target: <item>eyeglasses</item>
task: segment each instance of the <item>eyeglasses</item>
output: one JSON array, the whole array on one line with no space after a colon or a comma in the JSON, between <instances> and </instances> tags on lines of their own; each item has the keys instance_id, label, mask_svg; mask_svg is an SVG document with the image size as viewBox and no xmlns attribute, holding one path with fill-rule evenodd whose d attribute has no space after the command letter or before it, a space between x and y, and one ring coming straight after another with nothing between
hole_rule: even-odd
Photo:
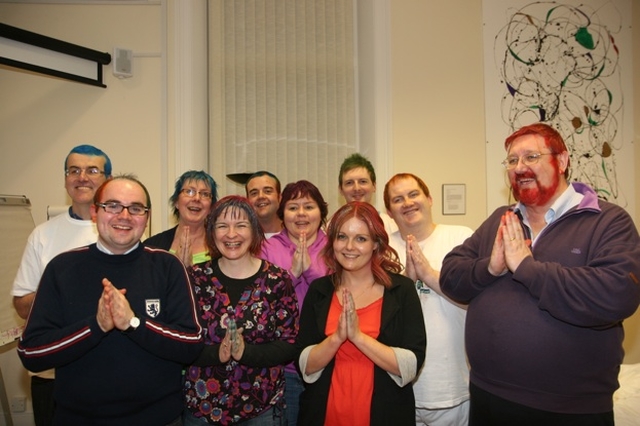
<instances>
[{"instance_id":1,"label":"eyeglasses","mask_svg":"<svg viewBox=\"0 0 640 426\"><path fill-rule=\"evenodd\" d=\"M213 194L209 191L198 191L192 188L185 188L180 191L180 192L186 195L187 197L192 198L197 194L202 198L205 199L211 199Z\"/></svg>"},{"instance_id":2,"label":"eyeglasses","mask_svg":"<svg viewBox=\"0 0 640 426\"><path fill-rule=\"evenodd\" d=\"M81 168L77 167L71 167L65 170L65 176L69 177L70 176L78 177L84 172L86 176L91 177L96 177L104 174L105 172L96 167Z\"/></svg>"},{"instance_id":3,"label":"eyeglasses","mask_svg":"<svg viewBox=\"0 0 640 426\"><path fill-rule=\"evenodd\" d=\"M128 213L133 216L142 216L146 214L149 210L149 208L139 204L134 204L127 206L119 203L113 202L109 202L107 203L96 203L96 205L103 208L105 212L112 214L118 214L122 213L124 209L127 209Z\"/></svg>"},{"instance_id":4,"label":"eyeglasses","mask_svg":"<svg viewBox=\"0 0 640 426\"><path fill-rule=\"evenodd\" d=\"M538 163L540 157L546 155L554 155L554 153L544 153L532 152L520 157L518 156L509 156L501 163L507 170L511 170L517 167L517 166L522 159L523 165L530 166Z\"/></svg>"}]
</instances>

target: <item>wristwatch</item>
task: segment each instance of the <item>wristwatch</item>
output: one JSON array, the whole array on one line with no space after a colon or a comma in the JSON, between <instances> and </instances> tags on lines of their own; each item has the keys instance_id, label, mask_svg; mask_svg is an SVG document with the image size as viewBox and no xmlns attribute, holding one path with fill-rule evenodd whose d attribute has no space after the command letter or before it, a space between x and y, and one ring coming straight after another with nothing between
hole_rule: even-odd
<instances>
[{"instance_id":1,"label":"wristwatch","mask_svg":"<svg viewBox=\"0 0 640 426\"><path fill-rule=\"evenodd\" d=\"M430 289L422 280L418 279L415 282L416 289L417 289L419 294L429 294L431 290Z\"/></svg>"},{"instance_id":2,"label":"wristwatch","mask_svg":"<svg viewBox=\"0 0 640 426\"><path fill-rule=\"evenodd\" d=\"M129 326L126 330L122 331L125 333L129 333L135 331L139 326L141 322L139 318L134 314L134 316L130 319L129 324Z\"/></svg>"}]
</instances>

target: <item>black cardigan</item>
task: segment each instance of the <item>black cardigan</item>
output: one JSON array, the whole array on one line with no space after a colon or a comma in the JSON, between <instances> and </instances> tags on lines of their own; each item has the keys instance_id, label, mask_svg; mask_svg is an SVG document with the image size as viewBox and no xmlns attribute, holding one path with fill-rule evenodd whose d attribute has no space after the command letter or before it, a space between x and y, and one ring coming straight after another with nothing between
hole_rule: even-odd
<instances>
[{"instance_id":1,"label":"black cardigan","mask_svg":"<svg viewBox=\"0 0 640 426\"><path fill-rule=\"evenodd\" d=\"M169 229L146 239L143 244L149 247L163 249L168 251L171 247L177 230L177 226Z\"/></svg>"},{"instance_id":2,"label":"black cardigan","mask_svg":"<svg viewBox=\"0 0 640 426\"><path fill-rule=\"evenodd\" d=\"M413 282L405 276L390 273L392 280L391 287L384 290L380 333L377 340L386 345L410 350L416 355L418 372L425 360L426 346L426 334L420 302ZM393 381L387 372L374 365L374 386L371 404L371 425L415 425L415 403L412 385L400 387ZM326 276L313 281L305 298L301 315L298 339L298 347L300 351L309 346L319 343L327 337L324 332L334 288L330 276ZM301 394L299 424L308 425L324 425L327 402L334 364L332 360L325 368L317 381L310 384L305 382L305 391Z\"/></svg>"}]
</instances>

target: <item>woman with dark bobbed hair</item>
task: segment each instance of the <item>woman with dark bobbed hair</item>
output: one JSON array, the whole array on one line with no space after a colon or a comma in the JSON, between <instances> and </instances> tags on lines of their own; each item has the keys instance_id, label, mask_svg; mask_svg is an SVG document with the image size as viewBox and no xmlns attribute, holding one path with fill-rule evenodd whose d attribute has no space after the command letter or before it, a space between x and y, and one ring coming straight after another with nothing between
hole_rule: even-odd
<instances>
[{"instance_id":1,"label":"woman with dark bobbed hair","mask_svg":"<svg viewBox=\"0 0 640 426\"><path fill-rule=\"evenodd\" d=\"M210 259L205 239L205 220L217 198L217 185L213 178L204 171L191 170L183 173L176 182L174 192L169 201L173 209L173 214L178 223L175 227L155 235L144 241L145 245L170 251L176 254L187 266Z\"/></svg>"},{"instance_id":2,"label":"woman with dark bobbed hair","mask_svg":"<svg viewBox=\"0 0 640 426\"><path fill-rule=\"evenodd\" d=\"M300 307L312 281L327 274L329 270L320 255L327 241L326 236L322 228L326 223L328 212L328 206L318 188L312 182L301 180L296 182L287 184L284 189L278 211L278 215L283 222L284 229L264 242L262 250L262 257L288 271L292 279ZM285 368L286 387L285 396L289 426L296 426L299 396L303 388L303 382L293 363Z\"/></svg>"}]
</instances>

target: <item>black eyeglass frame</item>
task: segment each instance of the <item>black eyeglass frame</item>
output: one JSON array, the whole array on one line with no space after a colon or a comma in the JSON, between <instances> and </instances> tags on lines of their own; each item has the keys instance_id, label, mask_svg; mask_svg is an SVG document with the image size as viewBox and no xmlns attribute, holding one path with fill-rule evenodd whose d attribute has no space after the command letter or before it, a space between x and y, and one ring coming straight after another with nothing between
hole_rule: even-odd
<instances>
[{"instance_id":1,"label":"black eyeglass frame","mask_svg":"<svg viewBox=\"0 0 640 426\"><path fill-rule=\"evenodd\" d=\"M106 213L113 214L117 215L122 213L126 209L128 213L132 216L143 216L149 213L150 208L143 205L138 204L124 205L120 203L114 202L108 202L106 203L96 203L95 205L102 208ZM131 208L137 208L141 209L141 212L137 213L131 211ZM111 209L115 209L120 211L107 211L108 206Z\"/></svg>"}]
</instances>

